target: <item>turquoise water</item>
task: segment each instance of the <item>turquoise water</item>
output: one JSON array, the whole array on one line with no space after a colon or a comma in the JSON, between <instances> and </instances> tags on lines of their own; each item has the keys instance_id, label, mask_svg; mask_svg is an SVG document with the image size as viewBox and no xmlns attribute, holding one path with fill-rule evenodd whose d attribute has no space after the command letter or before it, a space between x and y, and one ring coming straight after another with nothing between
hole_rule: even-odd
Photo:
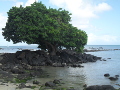
<instances>
[{"instance_id":1,"label":"turquoise water","mask_svg":"<svg viewBox=\"0 0 120 90\"><path fill-rule=\"evenodd\" d=\"M105 75L103 74L108 73L111 75L109 76L120 75L120 50L111 50L109 51L90 52L86 52L88 53L97 56L101 57L108 61L99 61L91 63L92 62L88 63L81 64L85 67L83 68L79 68L65 67L41 67L50 74L50 78L40 78L36 80L40 80L40 82L44 82L49 81L56 79L61 79L63 80L61 81L66 83L62 86L64 87L74 87L78 89L79 90L83 90L83 85L86 84L89 86L92 85L111 85L115 87L116 88L120 88L120 86L115 85L118 84L120 84L120 78L116 81L111 81L107 78L103 76ZM18 48L27 49L37 49L37 46L20 46L22 47L16 46L12 46L14 47L4 47L4 49L2 50L0 50L0 52L14 52L18 50ZM91 48L97 48L102 47L104 49L120 49L120 45L88 45L84 47L88 49ZM110 58L112 59L107 59Z\"/></svg>"}]
</instances>

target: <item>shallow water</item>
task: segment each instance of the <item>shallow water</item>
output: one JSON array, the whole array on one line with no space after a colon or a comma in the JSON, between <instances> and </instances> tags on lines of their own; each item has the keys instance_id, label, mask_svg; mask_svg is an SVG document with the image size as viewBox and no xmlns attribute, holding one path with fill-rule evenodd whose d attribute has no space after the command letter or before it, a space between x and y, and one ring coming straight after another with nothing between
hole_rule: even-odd
<instances>
[{"instance_id":1,"label":"shallow water","mask_svg":"<svg viewBox=\"0 0 120 90\"><path fill-rule=\"evenodd\" d=\"M44 78L39 80L42 81L40 80L47 82L45 81L50 81L56 79L62 79L62 82L66 83L62 86L65 87L74 87L79 90L83 90L83 85L86 84L89 86L92 85L111 85L115 87L116 88L120 88L119 86L115 85L116 84L120 84L120 79L116 81L110 81L108 78L104 77L105 72L106 73L110 73L111 76L118 75L120 75L120 74L119 70L116 70L116 67L119 66L120 66L120 64L116 64L118 65L115 67L111 67L115 64L113 62L111 65L112 60L108 60L110 61L98 61L94 63L87 63L83 64L84 68L75 68L69 67L71 68L64 67L66 68L62 67L42 67L42 69L43 69L49 73L50 77L51 78Z\"/></svg>"},{"instance_id":2,"label":"shallow water","mask_svg":"<svg viewBox=\"0 0 120 90\"><path fill-rule=\"evenodd\" d=\"M90 54L102 57L103 58L108 61L102 61L92 62L81 64L85 67L81 68L63 67L41 67L50 74L50 78L42 79L42 81L47 81L57 79L62 79L63 82L65 82L65 85L62 86L67 87L74 87L80 90L84 89L83 88L83 85L86 84L89 86L92 85L111 85L115 87L116 88L120 88L120 86L115 85L118 84L120 84L120 79L119 79L116 81L112 81L110 80L106 77L104 77L104 74L109 73L110 75L111 76L120 75L120 51L103 51L99 52L89 52L89 54ZM112 58L110 59L107 58Z\"/></svg>"},{"instance_id":3,"label":"shallow water","mask_svg":"<svg viewBox=\"0 0 120 90\"><path fill-rule=\"evenodd\" d=\"M83 85L86 84L89 86L92 85L111 85L115 87L116 88L120 88L120 86L114 85L116 84L120 84L120 78L116 81L111 81L107 78L103 76L105 75L103 74L108 73L110 74L110 76L120 75L120 50L112 51L114 50L110 51L112 50L108 51L104 51L94 52L88 52L86 53L90 54L104 58L104 59L108 61L100 61L89 63L85 63L81 65L85 66L83 68L61 67L42 67L42 69L48 72L50 76L49 78L35 78L35 79L40 81L43 84L48 81L53 81L55 79L62 79L61 82L66 83L61 86L62 87L74 87L79 90L83 90ZM120 46L102 46L102 47L106 49L120 49ZM19 50L15 48L13 49L9 49L12 51L6 51L9 52L15 52L15 50ZM101 46L91 46L96 48L101 47ZM28 47L31 48L33 47ZM107 58L112 58L110 59Z\"/></svg>"}]
</instances>

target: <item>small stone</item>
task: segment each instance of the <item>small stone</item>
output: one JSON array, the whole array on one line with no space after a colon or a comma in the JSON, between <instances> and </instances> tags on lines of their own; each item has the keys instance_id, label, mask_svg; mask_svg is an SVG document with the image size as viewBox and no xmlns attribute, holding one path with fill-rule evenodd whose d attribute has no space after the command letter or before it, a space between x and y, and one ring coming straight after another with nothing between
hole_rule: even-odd
<instances>
[{"instance_id":1,"label":"small stone","mask_svg":"<svg viewBox=\"0 0 120 90\"><path fill-rule=\"evenodd\" d=\"M41 82L37 81L33 81L33 84L39 84Z\"/></svg>"},{"instance_id":2,"label":"small stone","mask_svg":"<svg viewBox=\"0 0 120 90\"><path fill-rule=\"evenodd\" d=\"M53 82L53 83L58 84L60 84L60 80L55 79Z\"/></svg>"},{"instance_id":3,"label":"small stone","mask_svg":"<svg viewBox=\"0 0 120 90\"><path fill-rule=\"evenodd\" d=\"M103 75L106 77L109 77L111 75L107 73Z\"/></svg>"},{"instance_id":4,"label":"small stone","mask_svg":"<svg viewBox=\"0 0 120 90\"><path fill-rule=\"evenodd\" d=\"M56 85L51 81L48 82L47 83L46 81L45 86L50 87L55 87Z\"/></svg>"},{"instance_id":5,"label":"small stone","mask_svg":"<svg viewBox=\"0 0 120 90\"><path fill-rule=\"evenodd\" d=\"M27 86L23 83L21 83L18 87L18 88L22 89L20 88L25 88Z\"/></svg>"}]
</instances>

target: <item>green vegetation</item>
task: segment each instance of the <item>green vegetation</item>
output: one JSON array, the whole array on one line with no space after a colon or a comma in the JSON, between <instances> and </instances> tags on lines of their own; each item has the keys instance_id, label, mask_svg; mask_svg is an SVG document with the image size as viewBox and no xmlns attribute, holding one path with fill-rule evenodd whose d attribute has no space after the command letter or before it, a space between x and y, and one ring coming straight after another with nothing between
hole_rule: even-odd
<instances>
[{"instance_id":1,"label":"green vegetation","mask_svg":"<svg viewBox=\"0 0 120 90\"><path fill-rule=\"evenodd\" d=\"M31 90L32 89L35 89L36 87L37 86L32 86Z\"/></svg>"},{"instance_id":2,"label":"green vegetation","mask_svg":"<svg viewBox=\"0 0 120 90\"><path fill-rule=\"evenodd\" d=\"M16 78L14 79L15 83L25 83L32 78L28 77L24 79L20 79Z\"/></svg>"},{"instance_id":3,"label":"green vegetation","mask_svg":"<svg viewBox=\"0 0 120 90\"><path fill-rule=\"evenodd\" d=\"M64 90L73 89L75 88L60 88L48 89L44 88L46 87L42 87L38 90Z\"/></svg>"},{"instance_id":4,"label":"green vegetation","mask_svg":"<svg viewBox=\"0 0 120 90\"><path fill-rule=\"evenodd\" d=\"M55 90L67 90L67 88L59 88L57 89L52 89Z\"/></svg>"},{"instance_id":5,"label":"green vegetation","mask_svg":"<svg viewBox=\"0 0 120 90\"><path fill-rule=\"evenodd\" d=\"M8 41L11 41L11 39L14 43L25 42L28 44L36 44L40 45L38 47L42 49L47 50L51 55L55 55L57 50L62 48L63 47L67 48L68 49L74 49L79 52L83 52L82 51L87 42L87 36L86 32L79 29L75 27L70 24L71 19L70 15L71 15L68 11L61 9L63 8L56 9L50 8L46 8L46 6L40 2L35 2L29 6L23 7L22 5L19 7L13 7L9 10L8 15L8 20L6 24L5 28L2 29L4 38Z\"/></svg>"},{"instance_id":6,"label":"green vegetation","mask_svg":"<svg viewBox=\"0 0 120 90\"><path fill-rule=\"evenodd\" d=\"M19 80L21 79L15 79L16 83L26 83L27 80L25 79Z\"/></svg>"}]
</instances>

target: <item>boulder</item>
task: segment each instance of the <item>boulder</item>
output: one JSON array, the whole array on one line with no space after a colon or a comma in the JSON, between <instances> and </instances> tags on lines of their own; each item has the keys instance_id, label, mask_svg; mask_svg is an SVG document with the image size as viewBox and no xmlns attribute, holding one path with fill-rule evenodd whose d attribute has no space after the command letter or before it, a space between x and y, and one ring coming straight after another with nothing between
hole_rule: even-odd
<instances>
[{"instance_id":1,"label":"boulder","mask_svg":"<svg viewBox=\"0 0 120 90\"><path fill-rule=\"evenodd\" d=\"M19 89L26 88L26 85L24 83L21 83L21 85L20 83L18 87Z\"/></svg>"},{"instance_id":2,"label":"boulder","mask_svg":"<svg viewBox=\"0 0 120 90\"><path fill-rule=\"evenodd\" d=\"M63 63L61 64L63 68L64 67L66 66L66 63Z\"/></svg>"},{"instance_id":3,"label":"boulder","mask_svg":"<svg viewBox=\"0 0 120 90\"><path fill-rule=\"evenodd\" d=\"M71 67L84 67L79 64L72 64Z\"/></svg>"},{"instance_id":4,"label":"boulder","mask_svg":"<svg viewBox=\"0 0 120 90\"><path fill-rule=\"evenodd\" d=\"M109 79L113 81L118 80L118 77L109 77Z\"/></svg>"},{"instance_id":5,"label":"boulder","mask_svg":"<svg viewBox=\"0 0 120 90\"><path fill-rule=\"evenodd\" d=\"M25 52L22 52L16 57L20 60L24 59L26 55L25 56Z\"/></svg>"},{"instance_id":6,"label":"boulder","mask_svg":"<svg viewBox=\"0 0 120 90\"><path fill-rule=\"evenodd\" d=\"M12 74L12 73L4 71L0 71L0 79L5 79L7 81L12 81L14 77Z\"/></svg>"},{"instance_id":7,"label":"boulder","mask_svg":"<svg viewBox=\"0 0 120 90\"><path fill-rule=\"evenodd\" d=\"M51 81L47 82L45 84L46 87L55 87L57 85Z\"/></svg>"},{"instance_id":8,"label":"boulder","mask_svg":"<svg viewBox=\"0 0 120 90\"><path fill-rule=\"evenodd\" d=\"M13 68L12 70L11 68L11 72L14 74L24 74L25 72L25 71L17 68Z\"/></svg>"},{"instance_id":9,"label":"boulder","mask_svg":"<svg viewBox=\"0 0 120 90\"><path fill-rule=\"evenodd\" d=\"M32 82L34 83L32 84L39 84L40 82L36 80Z\"/></svg>"},{"instance_id":10,"label":"boulder","mask_svg":"<svg viewBox=\"0 0 120 90\"><path fill-rule=\"evenodd\" d=\"M52 66L52 65L56 67L63 67L69 64L83 63L90 62L94 62L100 59L101 59L101 57L97 57L90 54L82 53L77 54L79 53L77 53L73 50L64 50L58 51L56 55L48 55L45 51L39 50L35 51L25 50L21 50L23 51L18 51L15 53L7 53L1 56L3 56L3 59L1 60L0 61L1 64L5 64L9 63L25 65L38 66ZM81 67L79 66L73 65L73 67Z\"/></svg>"},{"instance_id":11,"label":"boulder","mask_svg":"<svg viewBox=\"0 0 120 90\"><path fill-rule=\"evenodd\" d=\"M55 67L62 67L62 64L60 63L53 63L52 66Z\"/></svg>"},{"instance_id":12,"label":"boulder","mask_svg":"<svg viewBox=\"0 0 120 90\"><path fill-rule=\"evenodd\" d=\"M111 74L107 73L103 75L106 77L109 77L110 75Z\"/></svg>"},{"instance_id":13,"label":"boulder","mask_svg":"<svg viewBox=\"0 0 120 90\"><path fill-rule=\"evenodd\" d=\"M60 84L60 80L55 79L53 82L55 84Z\"/></svg>"},{"instance_id":14,"label":"boulder","mask_svg":"<svg viewBox=\"0 0 120 90\"><path fill-rule=\"evenodd\" d=\"M86 90L115 90L115 88L113 86L109 85L100 85L102 86L98 85L92 85L94 86L90 86L85 89Z\"/></svg>"}]
</instances>

